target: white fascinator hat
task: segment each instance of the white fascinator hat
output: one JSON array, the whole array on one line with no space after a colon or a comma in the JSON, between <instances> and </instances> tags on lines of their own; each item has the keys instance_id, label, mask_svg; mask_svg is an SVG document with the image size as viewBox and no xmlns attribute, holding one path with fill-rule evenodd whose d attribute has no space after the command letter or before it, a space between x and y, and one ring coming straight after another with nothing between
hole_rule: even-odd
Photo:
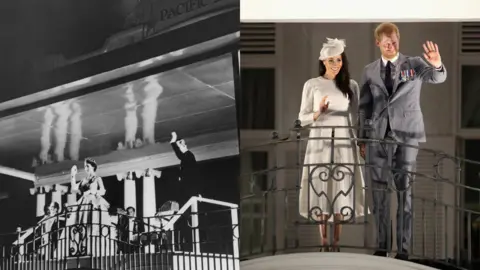
<instances>
[{"instance_id":1,"label":"white fascinator hat","mask_svg":"<svg viewBox=\"0 0 480 270\"><path fill-rule=\"evenodd\" d=\"M320 54L319 59L323 61L329 58L337 55L341 55L344 51L346 46L345 40L341 39L337 39L327 38L327 42L322 44L324 45L323 46L320 52Z\"/></svg>"}]
</instances>

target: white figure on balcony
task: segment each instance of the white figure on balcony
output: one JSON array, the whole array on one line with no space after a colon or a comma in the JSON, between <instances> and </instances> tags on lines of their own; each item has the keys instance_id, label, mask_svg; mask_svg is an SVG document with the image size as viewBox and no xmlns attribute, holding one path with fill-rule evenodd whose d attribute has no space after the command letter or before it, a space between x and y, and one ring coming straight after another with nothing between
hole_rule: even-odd
<instances>
[{"instance_id":1,"label":"white figure on balcony","mask_svg":"<svg viewBox=\"0 0 480 270\"><path fill-rule=\"evenodd\" d=\"M72 251L70 255L84 255L82 249L91 254L99 250L97 245L103 244L99 239L100 232L104 228L109 228L111 224L110 216L108 212L110 205L103 197L106 192L102 179L96 175L97 165L93 159L87 157L84 164L85 170L87 177L77 182L76 176L78 172L77 166L73 166L71 170L71 184L72 192L80 192L83 196L77 201L76 206L70 207L70 213L66 225L69 232L69 236L76 239L70 239L70 245L67 250L77 250L78 252ZM93 245L87 244L91 241L99 242ZM71 234L74 230L75 235ZM90 251L93 246L94 250ZM76 228L72 230L75 226Z\"/></svg>"},{"instance_id":2,"label":"white figure on balcony","mask_svg":"<svg viewBox=\"0 0 480 270\"><path fill-rule=\"evenodd\" d=\"M77 201L77 205L82 206L78 208L75 223L90 224L94 223L99 224L101 219L98 215L98 209L103 213L102 218L105 217L105 221L109 220L108 210L111 205L101 196L104 196L106 192L102 178L96 175L97 164L92 158L86 158L84 164L87 177L82 179L77 183L76 175L78 171L76 166L73 166L71 170L71 183L72 191L82 192L81 198ZM89 209L95 210L97 211L89 211Z\"/></svg>"},{"instance_id":3,"label":"white figure on balcony","mask_svg":"<svg viewBox=\"0 0 480 270\"><path fill-rule=\"evenodd\" d=\"M309 80L304 85L299 118L302 126L311 125L310 138L330 138L328 139L312 139L308 141L305 157L301 184L299 208L300 213L304 218L322 221L333 220L337 221L334 228L334 250L339 251L335 247L339 242L341 229L340 221L363 215L365 203L364 196L364 178L359 166L352 166L360 163L359 150L354 141L344 139L356 137L354 130L345 127L353 126L353 120L357 111L359 92L358 84L350 79L347 60L344 52L345 44L343 40L333 39L328 39L321 50L319 60L321 68L320 76ZM320 228L323 245L327 246L327 227L325 223ZM338 126L339 128L328 128L328 126Z\"/></svg>"}]
</instances>

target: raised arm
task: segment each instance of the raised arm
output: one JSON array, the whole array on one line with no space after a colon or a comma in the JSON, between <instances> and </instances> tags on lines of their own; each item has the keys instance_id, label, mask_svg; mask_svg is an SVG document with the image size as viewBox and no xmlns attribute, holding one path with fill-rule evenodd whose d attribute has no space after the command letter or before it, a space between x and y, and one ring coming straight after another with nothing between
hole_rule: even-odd
<instances>
[{"instance_id":1,"label":"raised arm","mask_svg":"<svg viewBox=\"0 0 480 270\"><path fill-rule=\"evenodd\" d=\"M421 78L423 82L435 84L442 83L446 80L447 76L446 68L443 64L440 53L439 48L437 44L431 41L426 41L423 45L424 52L423 55L426 61L425 61L420 57L414 57L412 60L415 71L417 75Z\"/></svg>"},{"instance_id":2,"label":"raised arm","mask_svg":"<svg viewBox=\"0 0 480 270\"><path fill-rule=\"evenodd\" d=\"M369 85L369 81L366 72L366 67L365 69L360 82L359 89L358 113L357 118L357 126L360 127L364 126L371 121L373 109L373 96ZM358 134L359 138L366 138L366 133L367 132L363 131Z\"/></svg>"},{"instance_id":3,"label":"raised arm","mask_svg":"<svg viewBox=\"0 0 480 270\"><path fill-rule=\"evenodd\" d=\"M71 169L71 178L70 176L71 190L74 191L78 191L79 185L77 182L76 176L78 172L77 166L75 164Z\"/></svg>"},{"instance_id":4,"label":"raised arm","mask_svg":"<svg viewBox=\"0 0 480 270\"><path fill-rule=\"evenodd\" d=\"M178 159L182 161L184 157L184 155L180 150L176 142L171 142L171 146L174 152Z\"/></svg>"},{"instance_id":5,"label":"raised arm","mask_svg":"<svg viewBox=\"0 0 480 270\"><path fill-rule=\"evenodd\" d=\"M425 61L420 57L413 57L412 61L411 61L413 66L416 73L421 79L424 83L439 84L445 82L445 81L447 77L447 72L445 67L443 64L438 68L436 68L432 66Z\"/></svg>"},{"instance_id":6,"label":"raised arm","mask_svg":"<svg viewBox=\"0 0 480 270\"><path fill-rule=\"evenodd\" d=\"M301 122L301 125L304 126L310 125L318 119L319 113L314 112L314 105L313 88L310 81L307 81L304 85L302 93L302 97L299 115L298 114L298 118Z\"/></svg>"},{"instance_id":7,"label":"raised arm","mask_svg":"<svg viewBox=\"0 0 480 270\"><path fill-rule=\"evenodd\" d=\"M170 143L173 150L178 159L181 160L183 159L184 155L180 150L177 144L178 134L177 136L176 132L172 132L171 134L171 138Z\"/></svg>"}]
</instances>

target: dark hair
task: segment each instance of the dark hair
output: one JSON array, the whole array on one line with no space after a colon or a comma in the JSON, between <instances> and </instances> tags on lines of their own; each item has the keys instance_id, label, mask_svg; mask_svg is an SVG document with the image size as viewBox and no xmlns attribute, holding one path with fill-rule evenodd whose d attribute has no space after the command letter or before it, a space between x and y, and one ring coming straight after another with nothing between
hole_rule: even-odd
<instances>
[{"instance_id":1,"label":"dark hair","mask_svg":"<svg viewBox=\"0 0 480 270\"><path fill-rule=\"evenodd\" d=\"M94 171L98 170L97 169L97 165L95 161L96 160L94 160L91 158L87 158L86 157L85 162L88 164L92 166Z\"/></svg>"},{"instance_id":2,"label":"dark hair","mask_svg":"<svg viewBox=\"0 0 480 270\"><path fill-rule=\"evenodd\" d=\"M58 202L54 201L50 204L56 209L59 210L60 208L60 206Z\"/></svg>"},{"instance_id":3,"label":"dark hair","mask_svg":"<svg viewBox=\"0 0 480 270\"><path fill-rule=\"evenodd\" d=\"M136 211L134 207L130 206L129 207L128 206L126 210L127 212L130 208L131 209L135 212Z\"/></svg>"},{"instance_id":4,"label":"dark hair","mask_svg":"<svg viewBox=\"0 0 480 270\"><path fill-rule=\"evenodd\" d=\"M350 87L350 74L348 68L348 60L345 53L342 53L341 56L343 64L339 72L335 78L335 83L338 89L351 101L353 100L353 92L351 88ZM319 75L323 77L326 71L326 68L322 60L319 60Z\"/></svg>"}]
</instances>

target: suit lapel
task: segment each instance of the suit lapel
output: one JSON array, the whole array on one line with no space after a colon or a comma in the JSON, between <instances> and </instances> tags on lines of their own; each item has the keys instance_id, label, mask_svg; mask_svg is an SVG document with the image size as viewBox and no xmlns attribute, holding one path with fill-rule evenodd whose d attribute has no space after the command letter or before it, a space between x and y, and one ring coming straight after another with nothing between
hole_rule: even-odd
<instances>
[{"instance_id":1,"label":"suit lapel","mask_svg":"<svg viewBox=\"0 0 480 270\"><path fill-rule=\"evenodd\" d=\"M389 94L386 88L384 81L381 77L381 68L382 62L381 64L381 59L378 59L373 65L372 70L372 74L371 79L373 83L378 85L387 96L389 95Z\"/></svg>"},{"instance_id":2,"label":"suit lapel","mask_svg":"<svg viewBox=\"0 0 480 270\"><path fill-rule=\"evenodd\" d=\"M399 79L403 64L405 63L407 59L406 58L403 54L399 54L399 57L395 66L394 83L392 91L392 97L395 95L400 85L400 79Z\"/></svg>"}]
</instances>

